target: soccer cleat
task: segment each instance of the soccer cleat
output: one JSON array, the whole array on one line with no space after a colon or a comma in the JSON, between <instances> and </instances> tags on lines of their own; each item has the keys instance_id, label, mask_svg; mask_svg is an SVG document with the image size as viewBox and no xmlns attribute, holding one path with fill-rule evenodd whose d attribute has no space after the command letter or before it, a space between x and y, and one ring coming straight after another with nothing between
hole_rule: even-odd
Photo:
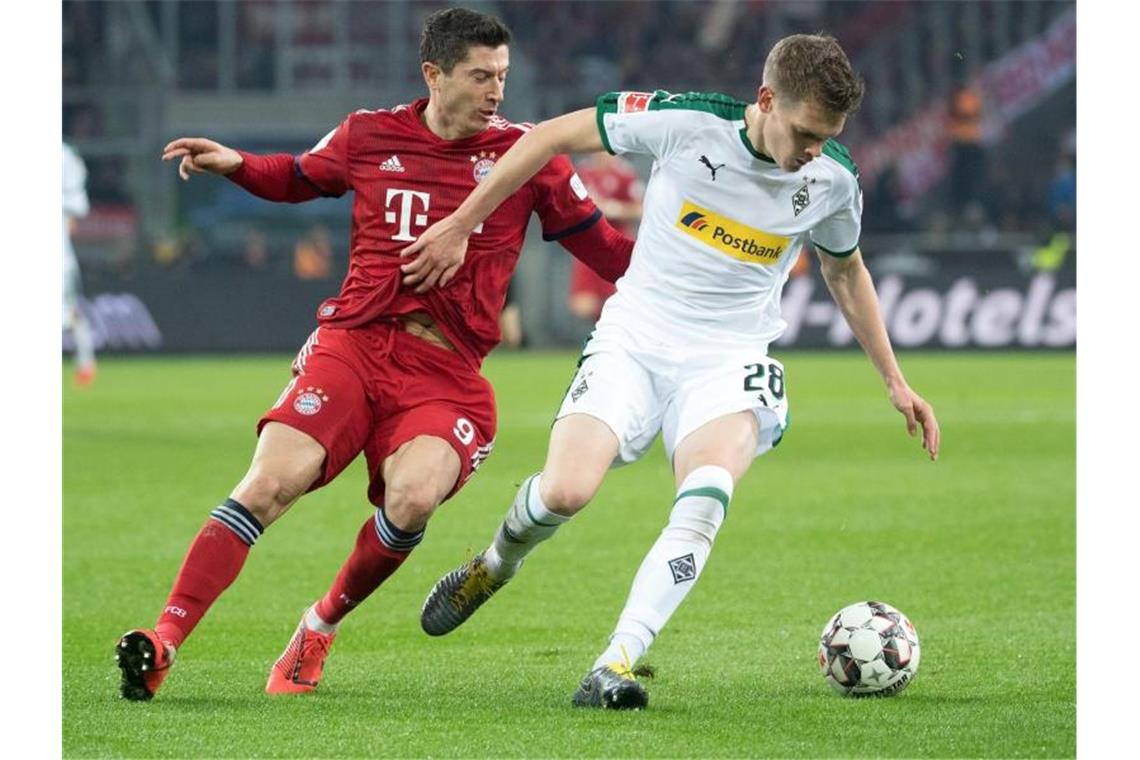
<instances>
[{"instance_id":1,"label":"soccer cleat","mask_svg":"<svg viewBox=\"0 0 1140 760\"><path fill-rule=\"evenodd\" d=\"M85 388L90 386L95 382L96 371L94 366L85 366L76 369L74 376L75 385L79 388Z\"/></svg>"},{"instance_id":2,"label":"soccer cleat","mask_svg":"<svg viewBox=\"0 0 1140 760\"><path fill-rule=\"evenodd\" d=\"M425 601L421 614L421 624L424 631L430 635L437 636L448 633L463 623L488 599L507 582L492 578L485 563L483 553L479 553L466 563L450 572L436 583Z\"/></svg>"},{"instance_id":3,"label":"soccer cleat","mask_svg":"<svg viewBox=\"0 0 1140 760\"><path fill-rule=\"evenodd\" d=\"M636 680L636 676L643 675L652 678L653 670L649 667L633 669L628 662L618 661L601 666L587 674L581 681L572 698L572 705L580 707L587 706L608 709L628 709L639 710L645 708L648 702L648 694L644 687Z\"/></svg>"},{"instance_id":4,"label":"soccer cleat","mask_svg":"<svg viewBox=\"0 0 1140 760\"><path fill-rule=\"evenodd\" d=\"M116 646L116 661L121 671L120 691L122 698L134 701L146 701L152 698L168 674L169 670L175 659L176 651L172 645L160 639L153 629L134 629L124 634Z\"/></svg>"},{"instance_id":5,"label":"soccer cleat","mask_svg":"<svg viewBox=\"0 0 1140 760\"><path fill-rule=\"evenodd\" d=\"M272 667L266 687L266 692L272 694L291 694L312 692L318 686L329 650L337 633L325 634L307 628L303 617L286 649Z\"/></svg>"}]
</instances>

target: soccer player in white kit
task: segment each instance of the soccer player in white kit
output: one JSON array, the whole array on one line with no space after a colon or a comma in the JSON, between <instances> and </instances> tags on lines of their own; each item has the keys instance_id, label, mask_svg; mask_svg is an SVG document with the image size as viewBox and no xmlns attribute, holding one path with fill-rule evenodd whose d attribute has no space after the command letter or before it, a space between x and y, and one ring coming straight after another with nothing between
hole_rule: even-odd
<instances>
[{"instance_id":1,"label":"soccer player in white kit","mask_svg":"<svg viewBox=\"0 0 1140 760\"><path fill-rule=\"evenodd\" d=\"M84 161L72 147L63 142L63 329L71 331L75 342L76 359L75 380L78 386L90 385L94 380L96 367L93 337L89 323L79 307L79 296L81 291L79 266L71 240L71 229L75 219L86 216L89 211L89 201L85 190L87 171Z\"/></svg>"},{"instance_id":2,"label":"soccer player in white kit","mask_svg":"<svg viewBox=\"0 0 1140 760\"><path fill-rule=\"evenodd\" d=\"M889 343L872 282L858 248L862 199L856 167L845 148L834 140L862 98L863 86L834 37L796 34L779 41L768 56L756 102L747 104L722 95L621 92L601 95L596 106L542 123L516 144L454 214L429 229L404 254L421 253L405 270L413 283L454 266L473 227L552 156L562 152L648 153L654 160L632 263L604 308L557 415L544 468L524 482L489 548L438 581L425 603L421 621L428 634L439 635L456 628L516 572L525 556L591 500L609 467L641 458L660 431L675 474L676 494L668 523L643 561L608 645L572 696L574 705L638 709L649 699L633 668L699 577L728 508L734 487L756 457L778 444L787 425L788 399L782 364L768 354L768 346L783 332L779 296L806 238L816 246L827 285L913 435L921 426L923 448L935 460L941 436L932 407L908 386Z\"/></svg>"}]
</instances>

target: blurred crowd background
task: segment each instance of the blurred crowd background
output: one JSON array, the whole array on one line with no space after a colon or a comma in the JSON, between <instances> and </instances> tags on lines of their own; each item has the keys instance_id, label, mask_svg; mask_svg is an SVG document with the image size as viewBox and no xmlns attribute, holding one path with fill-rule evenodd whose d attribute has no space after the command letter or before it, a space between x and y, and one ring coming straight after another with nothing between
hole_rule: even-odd
<instances>
[{"instance_id":1,"label":"blurred crowd background","mask_svg":"<svg viewBox=\"0 0 1140 760\"><path fill-rule=\"evenodd\" d=\"M1049 0L897 0L866 2L827 0L500 1L465 4L503 17L515 34L504 114L515 121L536 121L591 103L599 93L612 90L713 90L751 101L761 77L764 55L774 41L788 33L825 31L836 36L867 81L867 98L840 138L860 166L865 197L863 248L876 273L927 274L948 257L1026 271L1061 269L1075 257L1076 151L1075 3ZM422 19L449 3L322 0L64 0L63 5L63 136L87 161L91 214L77 222L74 239L90 290L148 277L178 277L192 289L196 276L289 279L320 283L323 296L335 292L346 269L350 201L346 198L291 206L265 203L216 178L196 177L186 185L158 157L165 142L178 135L202 135L253 151L304 151L355 108L387 107L425 95L417 54ZM589 327L589 309L574 310L569 257L557 255L532 230L514 291L526 339L536 346L577 340ZM649 164L636 160L625 168L647 179ZM623 198L636 202L636 181Z\"/></svg>"}]
</instances>

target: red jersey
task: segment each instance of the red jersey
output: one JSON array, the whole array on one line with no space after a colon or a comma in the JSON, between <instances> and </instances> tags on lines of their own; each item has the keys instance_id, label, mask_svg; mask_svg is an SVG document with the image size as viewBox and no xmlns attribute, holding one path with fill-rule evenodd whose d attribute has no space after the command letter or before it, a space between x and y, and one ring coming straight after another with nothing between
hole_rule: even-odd
<instances>
[{"instance_id":1,"label":"red jersey","mask_svg":"<svg viewBox=\"0 0 1140 760\"><path fill-rule=\"evenodd\" d=\"M641 202L644 191L644 186L634 166L620 157L613 157L606 160L587 159L577 164L577 171L593 198L628 203ZM572 263L569 288L571 294L590 294L603 301L617 291L612 282L603 278L576 258ZM624 233L631 236L636 233L637 222L615 222L615 226Z\"/></svg>"},{"instance_id":2,"label":"red jersey","mask_svg":"<svg viewBox=\"0 0 1140 760\"><path fill-rule=\"evenodd\" d=\"M607 160L601 161L587 159L577 164L577 171L592 197L628 203L641 202L644 192L644 185L633 165L619 157L612 157ZM622 222L617 225L624 232L630 236L636 233L637 222Z\"/></svg>"},{"instance_id":3,"label":"red jersey","mask_svg":"<svg viewBox=\"0 0 1140 760\"><path fill-rule=\"evenodd\" d=\"M400 253L429 226L452 213L500 158L530 127L496 117L482 133L462 140L444 140L429 130L420 117L428 102L426 98L388 110L356 111L293 164L299 177L323 195L335 197L354 190L349 269L338 296L324 301L317 310L320 324L343 328L359 326L374 320L420 311L429 313L460 355L476 368L500 339L498 320L532 212L540 214L544 240L556 240L579 232L602 218L567 157L557 156L494 211L470 236L465 260L450 283L419 295L401 285Z\"/></svg>"}]
</instances>

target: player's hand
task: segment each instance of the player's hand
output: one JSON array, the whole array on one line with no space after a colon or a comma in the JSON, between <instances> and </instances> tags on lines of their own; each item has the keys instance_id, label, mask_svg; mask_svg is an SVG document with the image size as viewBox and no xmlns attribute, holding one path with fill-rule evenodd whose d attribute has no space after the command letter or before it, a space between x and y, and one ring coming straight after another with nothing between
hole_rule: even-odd
<instances>
[{"instance_id":1,"label":"player's hand","mask_svg":"<svg viewBox=\"0 0 1140 760\"><path fill-rule=\"evenodd\" d=\"M920 426L922 430L922 445L932 461L937 460L940 444L940 430L932 406L916 393L903 381L888 385L889 394L891 402L906 419L907 430L911 437L915 435Z\"/></svg>"},{"instance_id":2,"label":"player's hand","mask_svg":"<svg viewBox=\"0 0 1140 760\"><path fill-rule=\"evenodd\" d=\"M162 160L167 161L180 157L179 174L184 181L189 179L190 173L211 173L224 176L232 173L238 169L243 162L241 155L234 150L211 140L203 138L178 138L167 144L164 149Z\"/></svg>"},{"instance_id":3,"label":"player's hand","mask_svg":"<svg viewBox=\"0 0 1140 760\"><path fill-rule=\"evenodd\" d=\"M455 221L452 215L431 226L413 243L401 251L401 258L409 260L400 266L404 276L402 282L405 286L414 287L414 292L422 294L438 284L441 288L450 281L464 261L470 232Z\"/></svg>"}]
</instances>

